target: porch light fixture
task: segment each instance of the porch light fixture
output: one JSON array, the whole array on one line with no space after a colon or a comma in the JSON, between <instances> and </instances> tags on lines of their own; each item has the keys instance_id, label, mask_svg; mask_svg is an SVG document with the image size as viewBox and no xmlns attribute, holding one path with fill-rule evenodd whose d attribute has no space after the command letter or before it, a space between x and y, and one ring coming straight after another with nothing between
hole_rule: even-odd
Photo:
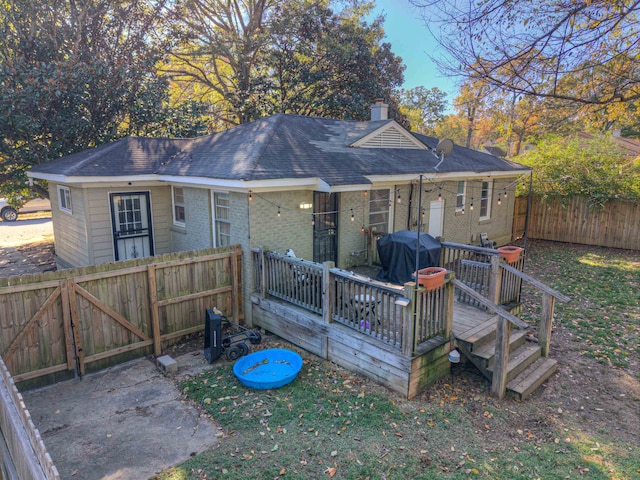
<instances>
[{"instance_id":1,"label":"porch light fixture","mask_svg":"<svg viewBox=\"0 0 640 480\"><path fill-rule=\"evenodd\" d=\"M307 210L312 208L313 206L313 204L311 203L300 203L299 208L302 210Z\"/></svg>"}]
</instances>

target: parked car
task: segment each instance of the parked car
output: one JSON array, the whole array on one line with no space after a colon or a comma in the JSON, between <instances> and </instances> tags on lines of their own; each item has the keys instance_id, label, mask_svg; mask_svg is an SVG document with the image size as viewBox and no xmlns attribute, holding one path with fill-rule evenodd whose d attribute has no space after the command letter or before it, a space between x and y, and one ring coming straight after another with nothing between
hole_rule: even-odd
<instances>
[{"instance_id":1,"label":"parked car","mask_svg":"<svg viewBox=\"0 0 640 480\"><path fill-rule=\"evenodd\" d=\"M16 221L20 213L31 213L41 211L50 211L51 207L50 200L48 199L37 198L30 200L23 204L23 206L17 210L8 204L6 198L0 198L0 216L3 221L10 222Z\"/></svg>"}]
</instances>

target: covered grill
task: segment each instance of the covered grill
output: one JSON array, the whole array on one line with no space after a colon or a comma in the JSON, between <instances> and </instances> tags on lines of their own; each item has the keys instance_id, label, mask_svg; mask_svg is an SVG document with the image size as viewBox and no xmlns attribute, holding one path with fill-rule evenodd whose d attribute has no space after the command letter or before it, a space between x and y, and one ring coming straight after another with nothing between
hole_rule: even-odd
<instances>
[{"instance_id":1,"label":"covered grill","mask_svg":"<svg viewBox=\"0 0 640 480\"><path fill-rule=\"evenodd\" d=\"M383 267L376 278L380 281L401 284L414 280L413 274L415 270L418 233L410 230L403 230L380 237L377 242L378 255ZM426 233L420 233L419 262L419 269L439 266L441 243L432 236Z\"/></svg>"}]
</instances>

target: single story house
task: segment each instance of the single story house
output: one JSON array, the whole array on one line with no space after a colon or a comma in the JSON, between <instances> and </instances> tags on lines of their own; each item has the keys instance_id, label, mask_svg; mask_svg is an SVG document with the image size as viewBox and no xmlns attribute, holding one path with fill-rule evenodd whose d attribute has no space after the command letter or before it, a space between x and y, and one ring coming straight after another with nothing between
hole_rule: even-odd
<instances>
[{"instance_id":1,"label":"single story house","mask_svg":"<svg viewBox=\"0 0 640 480\"><path fill-rule=\"evenodd\" d=\"M438 140L408 131L387 116L387 106L379 102L372 106L372 121L353 121L279 114L195 139L141 138L129 137L32 168L28 174L32 180L48 180L57 258L60 269L179 251L240 244L245 252L243 269L245 312L250 312L251 248L262 246L281 251L292 249L298 257L318 262L331 261L346 269L375 260L375 238L387 232L421 227L424 231L452 242L478 244L481 231L501 245L511 240L515 186L530 172L529 168L489 154L456 146L444 160L433 154Z\"/></svg>"}]
</instances>

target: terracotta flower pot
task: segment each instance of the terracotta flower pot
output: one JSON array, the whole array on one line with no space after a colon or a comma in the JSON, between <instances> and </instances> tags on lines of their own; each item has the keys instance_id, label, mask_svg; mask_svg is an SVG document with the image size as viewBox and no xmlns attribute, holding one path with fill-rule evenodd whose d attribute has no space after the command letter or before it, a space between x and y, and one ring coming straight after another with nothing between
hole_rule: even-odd
<instances>
[{"instance_id":1,"label":"terracotta flower pot","mask_svg":"<svg viewBox=\"0 0 640 480\"><path fill-rule=\"evenodd\" d=\"M507 263L513 263L518 260L523 249L519 247L515 246L505 246L503 247L499 247L497 250L500 256L504 258Z\"/></svg>"},{"instance_id":2,"label":"terracotta flower pot","mask_svg":"<svg viewBox=\"0 0 640 480\"><path fill-rule=\"evenodd\" d=\"M418 270L417 280L419 284L428 290L433 290L440 287L444 284L444 278L447 271L446 269L438 267L427 267L427 268Z\"/></svg>"}]
</instances>

